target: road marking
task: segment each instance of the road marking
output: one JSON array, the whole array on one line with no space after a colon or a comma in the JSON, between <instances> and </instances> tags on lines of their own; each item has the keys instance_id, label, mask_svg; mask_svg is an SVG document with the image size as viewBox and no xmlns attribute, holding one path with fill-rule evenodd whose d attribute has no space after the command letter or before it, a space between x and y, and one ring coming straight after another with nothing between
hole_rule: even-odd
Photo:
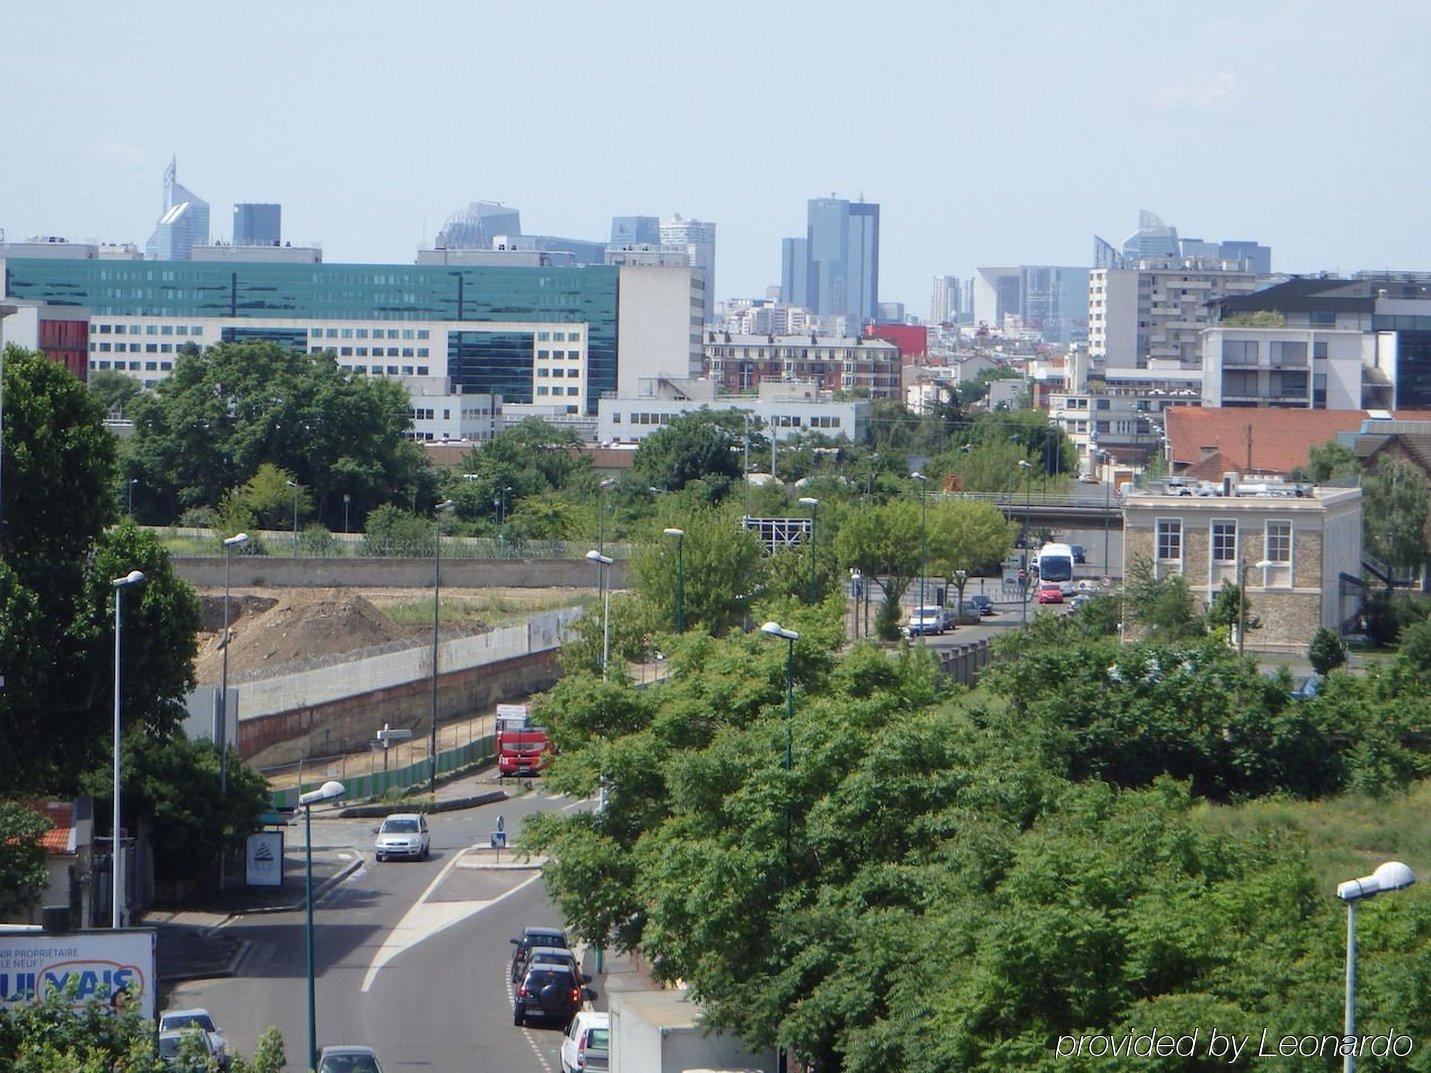
<instances>
[{"instance_id":1,"label":"road marking","mask_svg":"<svg viewBox=\"0 0 1431 1073\"><path fill-rule=\"evenodd\" d=\"M541 1050L530 1028L523 1024L521 1030L528 1044L533 1051L546 1073L552 1073L552 1068L546 1056ZM515 1010L516 1000L515 992L508 969L504 973L505 987L510 1006Z\"/></svg>"},{"instance_id":2,"label":"road marking","mask_svg":"<svg viewBox=\"0 0 1431 1073\"><path fill-rule=\"evenodd\" d=\"M589 803L594 799L589 797L584 799L576 800L562 807L562 811L566 811Z\"/></svg>"},{"instance_id":3,"label":"road marking","mask_svg":"<svg viewBox=\"0 0 1431 1073\"><path fill-rule=\"evenodd\" d=\"M361 992L369 992L379 971L401 953L466 918L516 893L541 877L541 872L537 871L518 885L493 899L443 902L428 902L429 897L457 863L474 846L462 849L449 860L419 898L392 929L373 958L362 983Z\"/></svg>"}]
</instances>

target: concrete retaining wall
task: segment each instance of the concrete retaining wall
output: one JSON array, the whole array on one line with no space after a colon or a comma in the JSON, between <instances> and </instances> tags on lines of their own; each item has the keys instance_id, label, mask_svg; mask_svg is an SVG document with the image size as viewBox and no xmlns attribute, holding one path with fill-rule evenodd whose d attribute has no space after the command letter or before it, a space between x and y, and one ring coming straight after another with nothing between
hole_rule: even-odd
<instances>
[{"instance_id":1,"label":"concrete retaining wall","mask_svg":"<svg viewBox=\"0 0 1431 1073\"><path fill-rule=\"evenodd\" d=\"M958 683L969 686L975 685L981 671L992 660L992 644L986 639L940 651L938 658L941 670Z\"/></svg>"},{"instance_id":2,"label":"concrete retaining wall","mask_svg":"<svg viewBox=\"0 0 1431 1073\"><path fill-rule=\"evenodd\" d=\"M278 587L432 588L433 578L432 558L325 558L266 556L233 556L229 581L234 588L269 586ZM596 589L598 578L598 567L583 559L442 559L441 582L447 587L478 588L500 587L529 588L566 587ZM224 584L224 561L222 557L173 556L172 561L178 575L199 588L222 588ZM619 560L609 567L613 588L626 587L628 562Z\"/></svg>"}]
</instances>

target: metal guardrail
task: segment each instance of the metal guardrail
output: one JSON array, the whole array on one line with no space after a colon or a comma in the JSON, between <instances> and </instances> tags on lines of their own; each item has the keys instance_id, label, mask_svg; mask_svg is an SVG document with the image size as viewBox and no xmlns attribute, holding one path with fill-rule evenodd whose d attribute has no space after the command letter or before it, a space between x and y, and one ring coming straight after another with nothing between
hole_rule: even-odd
<instances>
[{"instance_id":1,"label":"metal guardrail","mask_svg":"<svg viewBox=\"0 0 1431 1073\"><path fill-rule=\"evenodd\" d=\"M1026 495L1020 492L1010 494L1002 492L941 492L930 494L933 499L971 499L992 502L1000 506L1010 506L1016 509L1022 508L1026 503L1031 507L1066 507L1095 510L1118 509L1120 505L1118 497L1110 496L1105 503L1104 499L1083 498L1062 493L1030 493Z\"/></svg>"}]
</instances>

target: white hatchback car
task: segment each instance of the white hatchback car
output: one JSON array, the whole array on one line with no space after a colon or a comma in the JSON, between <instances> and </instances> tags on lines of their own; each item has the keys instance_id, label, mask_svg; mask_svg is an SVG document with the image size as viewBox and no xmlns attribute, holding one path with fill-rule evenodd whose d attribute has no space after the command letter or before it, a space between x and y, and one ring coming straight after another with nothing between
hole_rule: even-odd
<instances>
[{"instance_id":1,"label":"white hatchback car","mask_svg":"<svg viewBox=\"0 0 1431 1073\"><path fill-rule=\"evenodd\" d=\"M560 1056L562 1073L604 1073L609 1069L610 1013L582 1010L572 1021L562 1042Z\"/></svg>"},{"instance_id":2,"label":"white hatchback car","mask_svg":"<svg viewBox=\"0 0 1431 1073\"><path fill-rule=\"evenodd\" d=\"M392 814L385 818L378 830L375 846L375 857L379 863L393 857L404 857L415 860L426 860L430 851L430 833L425 817L421 814Z\"/></svg>"},{"instance_id":3,"label":"white hatchback car","mask_svg":"<svg viewBox=\"0 0 1431 1073\"><path fill-rule=\"evenodd\" d=\"M182 1032L186 1030L195 1029L203 1033L209 1041L209 1050L223 1068L228 1069L227 1041L221 1034L208 1010L199 1008L166 1011L160 1015L159 1032Z\"/></svg>"}]
</instances>

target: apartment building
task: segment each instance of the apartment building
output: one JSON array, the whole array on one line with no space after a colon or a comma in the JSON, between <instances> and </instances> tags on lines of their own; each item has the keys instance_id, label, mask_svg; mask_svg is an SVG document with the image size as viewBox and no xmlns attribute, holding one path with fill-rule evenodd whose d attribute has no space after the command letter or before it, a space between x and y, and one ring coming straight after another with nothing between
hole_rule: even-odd
<instances>
[{"instance_id":1,"label":"apartment building","mask_svg":"<svg viewBox=\"0 0 1431 1073\"><path fill-rule=\"evenodd\" d=\"M1088 334L1090 354L1098 363L1109 368L1147 368L1153 361L1187 369L1200 367L1202 356L1201 330L1214 321L1211 301L1254 291L1257 285L1255 274L1234 263L1168 258L1141 261L1133 268L1094 268L1089 279Z\"/></svg>"},{"instance_id":2,"label":"apartment building","mask_svg":"<svg viewBox=\"0 0 1431 1073\"><path fill-rule=\"evenodd\" d=\"M644 385L636 396L603 397L598 404L597 439L604 444L637 443L670 423L675 417L705 410L716 411L733 410L749 416L755 428L762 429L779 441L801 433L816 433L857 443L865 438L872 404L865 400L834 401L830 393L820 391L813 382L763 382L754 394L733 395L721 392L715 381L707 379L687 380L661 378Z\"/></svg>"},{"instance_id":3,"label":"apartment building","mask_svg":"<svg viewBox=\"0 0 1431 1073\"><path fill-rule=\"evenodd\" d=\"M1156 484L1124 496L1124 577L1139 559L1149 562L1158 578L1183 575L1196 600L1206 608L1225 581L1244 582L1249 612L1261 625L1246 634L1248 648L1302 653L1319 627L1342 632L1359 613L1362 593L1362 494L1359 488L1302 488L1274 483L1241 484L1228 480L1212 495L1191 495L1176 485ZM1134 623L1125 622L1124 639L1137 639Z\"/></svg>"},{"instance_id":4,"label":"apartment building","mask_svg":"<svg viewBox=\"0 0 1431 1073\"><path fill-rule=\"evenodd\" d=\"M1274 407L1312 409L1355 410L1363 405L1363 368L1376 362L1376 336L1351 329L1261 328L1216 325L1202 331L1202 404L1207 407Z\"/></svg>"},{"instance_id":5,"label":"apartment building","mask_svg":"<svg viewBox=\"0 0 1431 1073\"><path fill-rule=\"evenodd\" d=\"M768 381L815 381L820 391L852 391L865 393L872 398L901 398L901 359L898 345L883 340L861 336L776 335L742 335L709 331L705 337L705 366L708 374L727 392L749 392Z\"/></svg>"}]
</instances>

